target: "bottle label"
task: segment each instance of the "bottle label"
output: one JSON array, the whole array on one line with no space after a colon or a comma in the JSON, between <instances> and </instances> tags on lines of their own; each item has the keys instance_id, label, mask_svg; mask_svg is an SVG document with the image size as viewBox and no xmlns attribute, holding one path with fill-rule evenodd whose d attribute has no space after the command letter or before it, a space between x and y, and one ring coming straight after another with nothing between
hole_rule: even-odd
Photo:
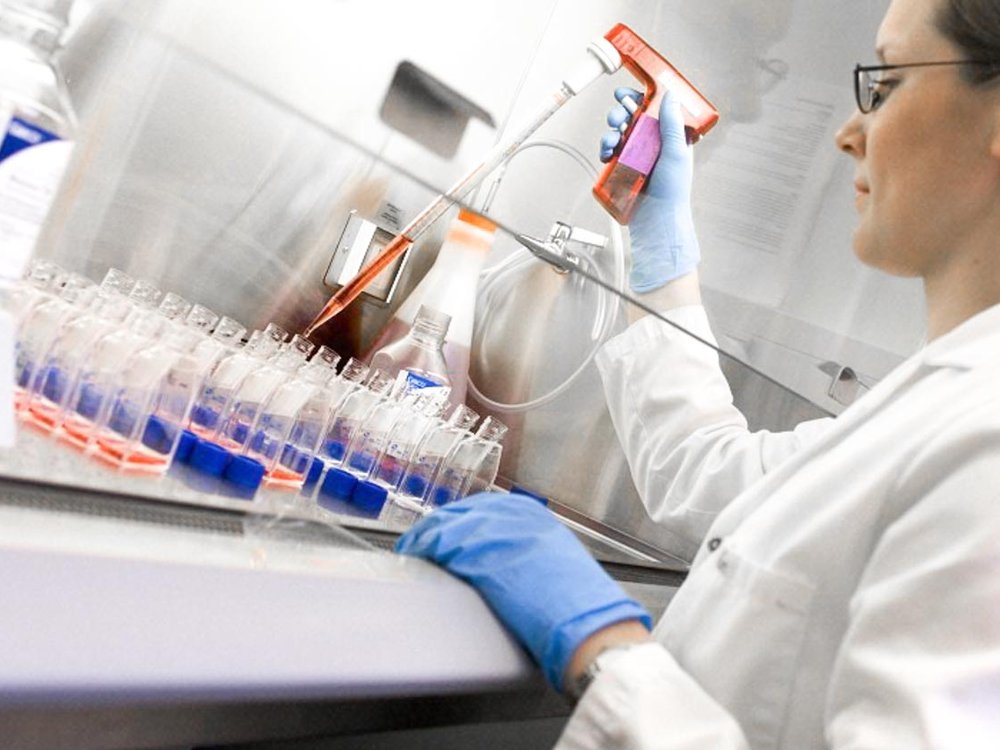
<instances>
[{"instance_id":1,"label":"bottle label","mask_svg":"<svg viewBox=\"0 0 1000 750\"><path fill-rule=\"evenodd\" d=\"M0 117L0 279L13 281L21 278L32 253L38 235L68 162L73 142L63 140L57 135L17 116Z\"/></svg>"},{"instance_id":2,"label":"bottle label","mask_svg":"<svg viewBox=\"0 0 1000 750\"><path fill-rule=\"evenodd\" d=\"M393 393L401 396L416 390L422 390L430 388L442 388L446 387L442 382L409 370L403 369L398 374L393 389Z\"/></svg>"}]
</instances>

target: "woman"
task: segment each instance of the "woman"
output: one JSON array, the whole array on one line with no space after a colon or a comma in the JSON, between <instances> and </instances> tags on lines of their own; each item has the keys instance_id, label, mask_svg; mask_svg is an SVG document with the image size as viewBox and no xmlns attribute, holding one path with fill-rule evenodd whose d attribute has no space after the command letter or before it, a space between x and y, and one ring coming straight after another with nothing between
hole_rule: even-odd
<instances>
[{"instance_id":1,"label":"woman","mask_svg":"<svg viewBox=\"0 0 1000 750\"><path fill-rule=\"evenodd\" d=\"M855 188L860 221L853 241L858 258L889 273L921 277L926 292L928 344L837 418L807 424L788 434L751 434L735 409L712 356L655 320L641 320L606 346L600 364L612 415L648 511L668 532L698 547L689 576L651 636L647 616L616 587L547 513L529 500L497 495L473 498L431 514L400 540L400 550L432 559L477 586L500 617L536 656L554 686L582 697L560 741L560 748L1000 748L1000 61L1000 4L995 0L893 0L877 35L880 69L856 71L859 109L837 133L837 145L856 161ZM634 222L633 286L671 317L707 334L693 270L698 256L687 203L690 162L675 104L660 113L666 146L649 185L651 197Z\"/></svg>"}]
</instances>

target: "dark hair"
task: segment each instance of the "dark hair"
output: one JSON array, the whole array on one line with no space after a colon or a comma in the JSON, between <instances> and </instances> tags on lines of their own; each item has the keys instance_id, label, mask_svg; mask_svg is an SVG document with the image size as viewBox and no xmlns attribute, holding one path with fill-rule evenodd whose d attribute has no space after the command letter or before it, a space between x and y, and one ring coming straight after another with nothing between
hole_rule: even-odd
<instances>
[{"instance_id":1,"label":"dark hair","mask_svg":"<svg viewBox=\"0 0 1000 750\"><path fill-rule=\"evenodd\" d=\"M936 19L938 30L961 50L963 58L971 60L1000 61L1000 3L995 0L943 0ZM965 81L973 86L993 81L1000 77L1000 62L991 65L970 65L962 67L960 74Z\"/></svg>"}]
</instances>

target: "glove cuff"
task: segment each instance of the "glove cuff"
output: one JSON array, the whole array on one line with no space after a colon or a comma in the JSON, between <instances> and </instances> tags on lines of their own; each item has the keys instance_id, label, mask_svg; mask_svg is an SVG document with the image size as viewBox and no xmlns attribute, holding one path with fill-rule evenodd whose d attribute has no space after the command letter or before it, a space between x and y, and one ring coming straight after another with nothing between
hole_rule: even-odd
<instances>
[{"instance_id":1,"label":"glove cuff","mask_svg":"<svg viewBox=\"0 0 1000 750\"><path fill-rule=\"evenodd\" d=\"M631 598L624 597L598 610L593 610L553 627L551 636L542 653L536 656L549 683L558 691L562 692L565 673L575 652L586 639L603 628L623 621L638 620L648 629L652 629L652 618L644 608Z\"/></svg>"},{"instance_id":2,"label":"glove cuff","mask_svg":"<svg viewBox=\"0 0 1000 750\"><path fill-rule=\"evenodd\" d=\"M631 246L630 286L637 294L652 291L681 276L688 274L696 268L700 260L700 249L690 209L676 209L663 201L646 196L629 226Z\"/></svg>"}]
</instances>

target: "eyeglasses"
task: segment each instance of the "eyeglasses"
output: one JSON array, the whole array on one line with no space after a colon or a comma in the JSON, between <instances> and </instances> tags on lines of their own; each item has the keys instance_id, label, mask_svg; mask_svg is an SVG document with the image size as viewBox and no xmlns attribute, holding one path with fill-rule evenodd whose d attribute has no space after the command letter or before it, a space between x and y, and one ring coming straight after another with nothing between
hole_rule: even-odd
<instances>
[{"instance_id":1,"label":"eyeglasses","mask_svg":"<svg viewBox=\"0 0 1000 750\"><path fill-rule=\"evenodd\" d=\"M959 60L955 61L923 62L895 65L881 65L867 66L857 65L854 69L854 84L856 100L859 110L863 113L869 113L880 105L884 97L878 86L885 83L871 74L904 68L917 67L963 65L981 65L1000 66L1000 61L984 60Z\"/></svg>"}]
</instances>

